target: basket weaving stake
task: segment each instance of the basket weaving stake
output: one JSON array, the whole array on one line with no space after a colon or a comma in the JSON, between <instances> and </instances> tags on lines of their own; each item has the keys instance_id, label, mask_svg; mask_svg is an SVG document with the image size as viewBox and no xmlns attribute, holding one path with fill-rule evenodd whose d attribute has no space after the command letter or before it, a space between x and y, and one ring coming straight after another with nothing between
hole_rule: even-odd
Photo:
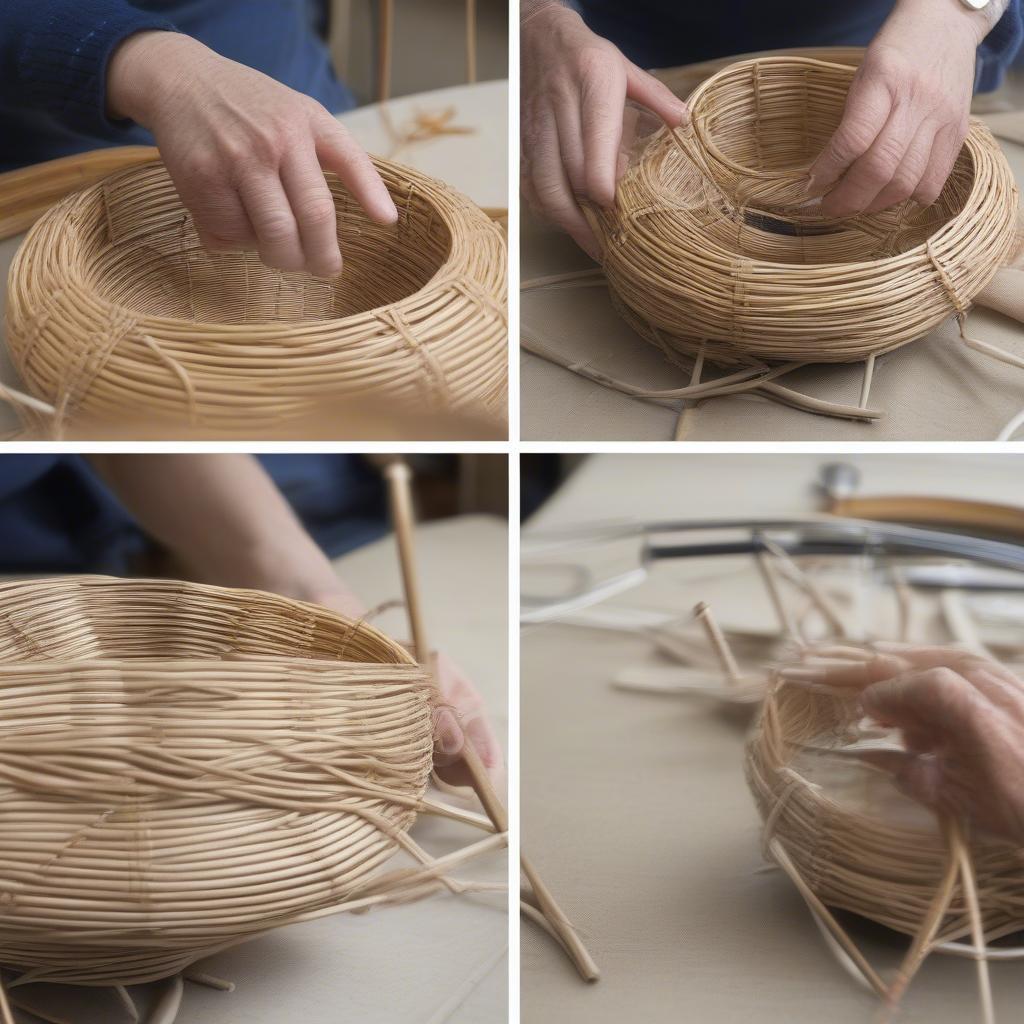
<instances>
[{"instance_id":1,"label":"basket weaving stake","mask_svg":"<svg viewBox=\"0 0 1024 1024\"><path fill-rule=\"evenodd\" d=\"M411 470L400 457L389 462L385 470L406 604L416 657L420 664L430 669L430 652L423 619L415 561L413 531L413 513L410 489ZM598 968L549 890L526 857L521 854L520 858L522 871L531 886L540 909L583 978L589 981L596 980L600 974ZM470 775L473 787L482 806L498 832L507 833L509 826L507 811L494 788L486 769L474 747L466 738L460 756Z\"/></svg>"}]
</instances>

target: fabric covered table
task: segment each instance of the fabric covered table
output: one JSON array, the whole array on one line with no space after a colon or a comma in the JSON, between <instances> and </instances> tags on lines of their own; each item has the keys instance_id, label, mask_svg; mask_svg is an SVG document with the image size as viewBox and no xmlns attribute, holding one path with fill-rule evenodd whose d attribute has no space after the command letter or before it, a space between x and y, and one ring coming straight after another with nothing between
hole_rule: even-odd
<instances>
[{"instance_id":1,"label":"fabric covered table","mask_svg":"<svg viewBox=\"0 0 1024 1024\"><path fill-rule=\"evenodd\" d=\"M503 1024L507 1019L507 901L504 893L467 896L439 895L418 903L379 909L365 915L342 915L283 929L205 961L202 968L237 983L230 995L187 983L178 1024L279 1024L283 1021L335 1024L340 1020L379 1024ZM503 520L481 516L464 516L419 527L417 550L428 635L466 670L478 686L500 739L507 735L507 528ZM389 537L337 560L337 571L371 607L402 594L393 542ZM110 1024L129 1019L110 990L25 989L26 997L77 1024ZM432 818L420 818L412 832L417 841L435 856L450 852L481 837L477 830ZM508 878L505 853L483 857L456 871L458 877L503 883ZM403 612L395 610L374 621L400 640L409 636ZM131 989L141 1008L148 1006L161 985Z\"/></svg>"},{"instance_id":2,"label":"fabric covered table","mask_svg":"<svg viewBox=\"0 0 1024 1024\"><path fill-rule=\"evenodd\" d=\"M796 440L878 442L905 440L994 440L1001 429L1024 405L1024 372L967 349L960 341L957 325L950 319L926 337L877 359L870 404L886 413L878 422L861 423L813 415L750 395L737 395L705 401L689 413L681 439L691 441ZM523 440L672 440L676 435L681 403L669 406L632 398L524 350L531 336L572 364L577 363L645 389L670 389L688 385L689 375L672 366L658 349L637 336L618 316L604 287L527 290L522 293L521 426ZM595 266L570 239L524 210L521 238L522 282ZM812 396L857 405L864 365L810 366L784 377L784 383ZM986 121L997 135L1019 182L1024 180L1024 109L993 112L991 97L978 100ZM1024 357L1024 324L991 310L976 308L968 316L968 334ZM684 98L720 61L657 73ZM1003 103L1020 104L1016 96ZM833 59L844 60L842 50Z\"/></svg>"},{"instance_id":3,"label":"fabric covered table","mask_svg":"<svg viewBox=\"0 0 1024 1024\"><path fill-rule=\"evenodd\" d=\"M604 972L596 985L583 984L546 935L524 919L522 927L522 1019L524 1024L686 1021L726 1024L865 1024L876 1019L879 1003L846 974L827 950L797 891L779 870L762 871L759 819L742 774L745 719L708 702L612 689L610 681L621 669L650 660L652 643L643 637L560 624L525 626L521 646L521 773L522 841ZM821 509L813 485L819 467L835 455L647 455L591 456L527 525L537 529L624 518L647 519L804 515ZM862 496L911 492L1024 504L1021 456L842 456L863 471ZM726 560L701 560L668 564L640 589L611 599L599 608L640 608L685 614L698 600L709 600L722 624L739 618L748 623L770 615L769 604L737 602ZM980 1020L973 962L936 955L913 982L898 1020L914 1024L964 1024ZM991 966L999 1022L1016 1020L1024 994L1024 965L999 963ZM907 945L903 938L862 923L852 931L870 961L881 971L894 969Z\"/></svg>"},{"instance_id":4,"label":"fabric covered table","mask_svg":"<svg viewBox=\"0 0 1024 1024\"><path fill-rule=\"evenodd\" d=\"M393 159L440 179L471 198L482 207L502 208L508 205L507 130L508 85L506 81L491 81L482 83L452 87L392 100L387 105L373 104L343 114L338 118L368 152ZM11 262L24 237L19 235L0 242L0 381L21 388L18 376L9 359L3 335L8 274ZM403 134L418 114L440 114L450 109L454 112L449 126L472 129L466 134L444 134L396 148L397 144L387 124ZM17 428L19 421L13 409L0 401L0 435ZM387 121L381 106L386 106Z\"/></svg>"}]
</instances>

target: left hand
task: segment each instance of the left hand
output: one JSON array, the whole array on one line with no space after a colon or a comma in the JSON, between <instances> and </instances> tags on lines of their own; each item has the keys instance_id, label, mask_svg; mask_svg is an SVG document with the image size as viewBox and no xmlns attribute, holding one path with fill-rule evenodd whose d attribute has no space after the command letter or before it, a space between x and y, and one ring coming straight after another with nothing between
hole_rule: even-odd
<instances>
[{"instance_id":1,"label":"left hand","mask_svg":"<svg viewBox=\"0 0 1024 1024\"><path fill-rule=\"evenodd\" d=\"M849 90L842 122L810 170L809 194L816 196L829 189L820 204L823 216L841 218L883 210L911 197L924 207L937 201L967 135L975 74L976 49L991 27L987 13L970 11L954 0L900 0L871 44Z\"/></svg>"},{"instance_id":2,"label":"left hand","mask_svg":"<svg viewBox=\"0 0 1024 1024\"><path fill-rule=\"evenodd\" d=\"M487 715L483 700L473 683L457 664L443 652L438 652L435 661L435 672L441 699L434 721L435 745L435 767L442 779L451 785L468 786L472 780L459 756L466 741L471 743L499 792L504 786L504 773L502 749ZM360 601L339 579L335 585L318 591L306 598L353 619L361 618L366 610Z\"/></svg>"}]
</instances>

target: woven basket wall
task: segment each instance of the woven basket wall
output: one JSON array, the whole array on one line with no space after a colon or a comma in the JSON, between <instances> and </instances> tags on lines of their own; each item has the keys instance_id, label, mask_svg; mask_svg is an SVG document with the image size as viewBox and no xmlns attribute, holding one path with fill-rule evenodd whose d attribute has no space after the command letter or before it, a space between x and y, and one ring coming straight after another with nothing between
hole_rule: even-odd
<instances>
[{"instance_id":1,"label":"woven basket wall","mask_svg":"<svg viewBox=\"0 0 1024 1024\"><path fill-rule=\"evenodd\" d=\"M92 422L134 420L199 425L237 435L266 432L268 420L302 417L315 404L351 396L492 417L503 416L507 384L506 249L501 232L480 209L439 182L396 163L375 161L400 213L397 227L373 225L339 182L330 175L345 266L338 279L324 280L265 268L254 253L216 253L205 250L161 163L121 171L61 201L34 226L11 267L6 331L12 358L31 394L55 406L61 423L80 414Z\"/></svg>"},{"instance_id":2,"label":"woven basket wall","mask_svg":"<svg viewBox=\"0 0 1024 1024\"><path fill-rule=\"evenodd\" d=\"M0 585L0 963L39 979L89 985L131 984L168 976L215 950L341 902L364 887L415 818L432 765L432 683L402 648L368 625L352 623L321 609L271 595L167 581L74 577Z\"/></svg>"},{"instance_id":3,"label":"woven basket wall","mask_svg":"<svg viewBox=\"0 0 1024 1024\"><path fill-rule=\"evenodd\" d=\"M910 936L918 932L940 885L951 855L934 813L897 791L888 774L841 755L842 748L855 738L862 714L857 693L814 692L805 686L781 682L768 692L757 728L747 746L746 774L765 826L764 846L778 840L806 883L826 906L854 912ZM993 936L1024 927L1024 882L1019 852L1007 841L978 835L971 846L985 931ZM939 940L963 937L970 929L962 893L956 892L938 936ZM820 749L837 749L840 756L819 753Z\"/></svg>"},{"instance_id":4,"label":"woven basket wall","mask_svg":"<svg viewBox=\"0 0 1024 1024\"><path fill-rule=\"evenodd\" d=\"M838 125L855 68L805 57L769 57L737 62L703 82L690 97L691 125L671 132L664 128L648 141L619 184L616 209L587 211L604 247L602 261L613 295L628 319L649 341L692 355L705 343L705 355L723 365L763 360L830 362L858 361L919 338L955 313L963 313L1008 257L1014 244L1019 195L1011 171L990 132L975 120L950 178L935 206L923 209L909 201L881 213L830 222L807 205L806 172Z\"/></svg>"}]
</instances>

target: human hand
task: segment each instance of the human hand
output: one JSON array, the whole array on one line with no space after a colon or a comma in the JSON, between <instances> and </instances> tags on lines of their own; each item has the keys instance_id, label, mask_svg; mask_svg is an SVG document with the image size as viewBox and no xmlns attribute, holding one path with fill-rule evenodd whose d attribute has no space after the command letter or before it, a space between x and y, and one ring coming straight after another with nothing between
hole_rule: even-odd
<instances>
[{"instance_id":1,"label":"human hand","mask_svg":"<svg viewBox=\"0 0 1024 1024\"><path fill-rule=\"evenodd\" d=\"M503 787L504 767L502 749L486 713L483 701L469 677L444 652L438 652L435 664L435 672L442 703L435 720L435 766L441 778L451 785L469 786L471 782L470 775L459 757L466 740L471 744L499 792Z\"/></svg>"},{"instance_id":2,"label":"human hand","mask_svg":"<svg viewBox=\"0 0 1024 1024\"><path fill-rule=\"evenodd\" d=\"M862 687L861 703L866 714L883 724L901 729L907 752L905 757L885 760L894 770L896 783L911 796L936 811L967 818L999 835L1024 843L1024 682L994 660L955 648L878 643L863 661L817 668L808 666L782 670L783 677L837 686Z\"/></svg>"},{"instance_id":3,"label":"human hand","mask_svg":"<svg viewBox=\"0 0 1024 1024\"><path fill-rule=\"evenodd\" d=\"M465 742L469 740L498 790L502 789L504 768L502 749L486 713L483 701L471 680L454 661L442 651L435 655L434 670L441 700L434 722L435 746L435 767L442 779L451 785L468 786L472 779L459 757ZM334 586L311 595L309 599L353 619L361 618L367 611L357 597L338 579Z\"/></svg>"},{"instance_id":4,"label":"human hand","mask_svg":"<svg viewBox=\"0 0 1024 1024\"><path fill-rule=\"evenodd\" d=\"M258 72L222 57L188 36L166 32L142 32L128 38L110 60L107 83L108 109L113 118L129 118L151 131L184 205L190 210L204 247L222 251L257 248L264 264L285 271L306 270L319 277L334 277L342 269L335 206L322 169L334 171L375 223L395 224L398 211L371 160L323 106Z\"/></svg>"},{"instance_id":5,"label":"human hand","mask_svg":"<svg viewBox=\"0 0 1024 1024\"><path fill-rule=\"evenodd\" d=\"M527 200L552 222L567 232L593 259L600 255L598 243L576 199L581 196L605 208L614 205L617 181L625 170L625 154L622 150L624 116L627 98L643 105L672 127L683 124L687 107L665 85L630 62L614 45L590 31L577 13L549 0L524 3L521 30L522 189Z\"/></svg>"},{"instance_id":6,"label":"human hand","mask_svg":"<svg viewBox=\"0 0 1024 1024\"><path fill-rule=\"evenodd\" d=\"M883 210L911 197L924 207L935 203L953 167L967 133L977 47L991 27L991 17L984 12L970 11L954 0L901 0L870 45L849 91L841 124L810 169L809 194L817 196L827 189L820 208L825 216L838 218Z\"/></svg>"}]
</instances>

